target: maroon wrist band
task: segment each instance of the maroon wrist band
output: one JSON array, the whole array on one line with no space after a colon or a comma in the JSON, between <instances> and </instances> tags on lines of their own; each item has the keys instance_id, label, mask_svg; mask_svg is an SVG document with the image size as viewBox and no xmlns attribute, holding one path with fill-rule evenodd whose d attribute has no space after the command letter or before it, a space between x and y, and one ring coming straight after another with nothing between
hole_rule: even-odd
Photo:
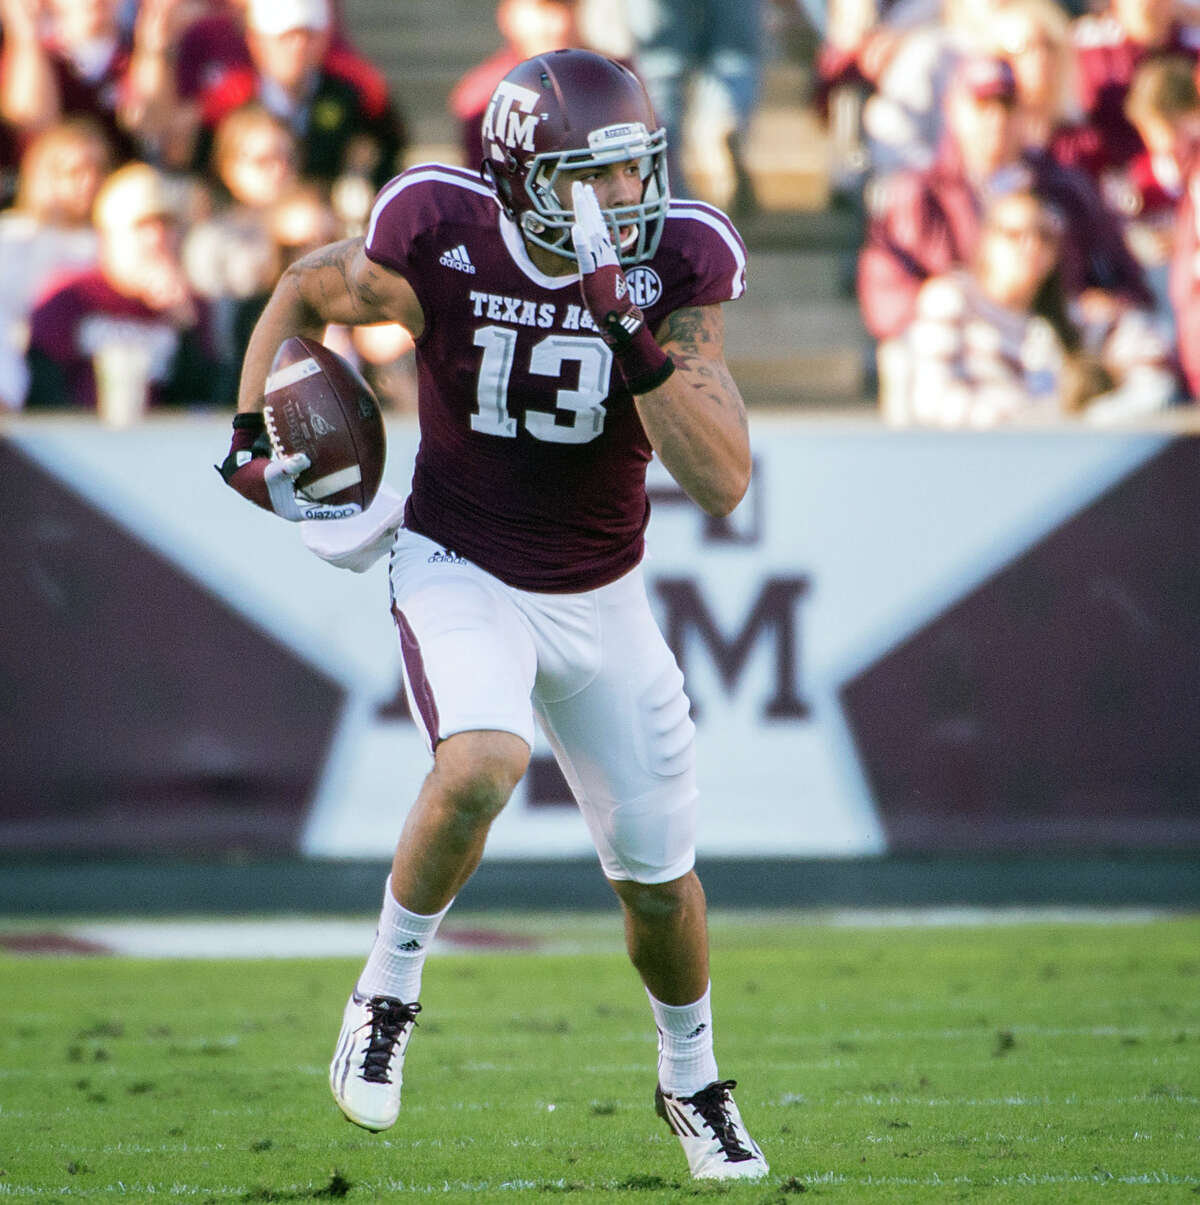
<instances>
[{"instance_id":1,"label":"maroon wrist band","mask_svg":"<svg viewBox=\"0 0 1200 1205\"><path fill-rule=\"evenodd\" d=\"M635 336L623 347L616 351L616 360L630 393L638 395L652 391L660 386L671 376L675 369L674 361L658 344L649 329L644 324Z\"/></svg>"}]
</instances>

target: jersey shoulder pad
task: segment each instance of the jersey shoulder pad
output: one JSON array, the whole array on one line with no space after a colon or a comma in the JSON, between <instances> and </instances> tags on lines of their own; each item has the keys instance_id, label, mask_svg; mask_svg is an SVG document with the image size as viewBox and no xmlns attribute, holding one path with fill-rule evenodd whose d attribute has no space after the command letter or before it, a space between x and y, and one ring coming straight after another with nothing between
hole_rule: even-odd
<instances>
[{"instance_id":1,"label":"jersey shoulder pad","mask_svg":"<svg viewBox=\"0 0 1200 1205\"><path fill-rule=\"evenodd\" d=\"M662 243L685 262L694 280L693 295L685 304L702 305L737 299L744 294L746 286L746 248L740 235L727 215L712 205L695 200L672 200L669 205Z\"/></svg>"},{"instance_id":2,"label":"jersey shoulder pad","mask_svg":"<svg viewBox=\"0 0 1200 1205\"><path fill-rule=\"evenodd\" d=\"M379 191L372 208L365 238L365 251L370 260L402 272L418 237L436 234L442 227L476 223L498 213L498 204L490 187L474 172L458 167L430 162L410 168L394 178Z\"/></svg>"}]
</instances>

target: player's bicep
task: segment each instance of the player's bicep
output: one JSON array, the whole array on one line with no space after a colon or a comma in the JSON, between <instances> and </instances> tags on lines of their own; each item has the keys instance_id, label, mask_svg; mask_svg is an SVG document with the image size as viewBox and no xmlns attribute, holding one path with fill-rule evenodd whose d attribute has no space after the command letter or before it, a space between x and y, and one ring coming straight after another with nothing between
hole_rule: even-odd
<instances>
[{"instance_id":1,"label":"player's bicep","mask_svg":"<svg viewBox=\"0 0 1200 1205\"><path fill-rule=\"evenodd\" d=\"M671 313L658 328L656 339L676 364L676 370L697 386L740 401L740 394L726 364L724 354L724 317L720 306L716 304L698 307L685 307Z\"/></svg>"},{"instance_id":2,"label":"player's bicep","mask_svg":"<svg viewBox=\"0 0 1200 1205\"><path fill-rule=\"evenodd\" d=\"M374 262L366 255L363 240L358 240L358 246L352 266L352 283L363 306L381 316L371 321L396 322L407 328L415 340L421 334L424 326L424 315L415 291L405 277Z\"/></svg>"},{"instance_id":3,"label":"player's bicep","mask_svg":"<svg viewBox=\"0 0 1200 1205\"><path fill-rule=\"evenodd\" d=\"M362 238L341 241L318 249L301 259L289 269L304 302L322 322L346 325L368 325L385 322L401 322L416 338L423 328L422 312L413 289L403 277L376 264L365 255Z\"/></svg>"},{"instance_id":4,"label":"player's bicep","mask_svg":"<svg viewBox=\"0 0 1200 1205\"><path fill-rule=\"evenodd\" d=\"M655 333L659 343L676 361L677 366L695 359L723 359L724 322L720 305L681 308L668 315Z\"/></svg>"}]
</instances>

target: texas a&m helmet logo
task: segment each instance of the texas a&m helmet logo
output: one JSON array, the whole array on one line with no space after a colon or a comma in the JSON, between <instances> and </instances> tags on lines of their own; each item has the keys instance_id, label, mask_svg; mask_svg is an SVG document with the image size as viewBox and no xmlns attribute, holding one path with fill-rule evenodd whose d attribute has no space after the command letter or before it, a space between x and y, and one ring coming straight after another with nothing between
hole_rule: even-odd
<instances>
[{"instance_id":1,"label":"texas a&m helmet logo","mask_svg":"<svg viewBox=\"0 0 1200 1205\"><path fill-rule=\"evenodd\" d=\"M514 150L534 151L534 132L541 116L532 111L540 95L535 91L506 80L498 85L489 103L483 122L483 137L485 144L490 138Z\"/></svg>"}]
</instances>

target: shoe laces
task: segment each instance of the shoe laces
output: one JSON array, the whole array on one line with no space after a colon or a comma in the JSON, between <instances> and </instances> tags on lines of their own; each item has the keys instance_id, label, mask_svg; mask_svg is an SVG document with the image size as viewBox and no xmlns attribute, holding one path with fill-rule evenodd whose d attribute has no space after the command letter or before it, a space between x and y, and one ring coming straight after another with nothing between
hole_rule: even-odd
<instances>
[{"instance_id":1,"label":"shoe laces","mask_svg":"<svg viewBox=\"0 0 1200 1205\"><path fill-rule=\"evenodd\" d=\"M736 1086L736 1080L715 1081L693 1095L685 1099L700 1115L711 1130L728 1160L732 1162L739 1162L755 1158L754 1153L744 1146L738 1133L736 1124L729 1110L729 1094Z\"/></svg>"},{"instance_id":2,"label":"shoe laces","mask_svg":"<svg viewBox=\"0 0 1200 1205\"><path fill-rule=\"evenodd\" d=\"M369 1039L362 1066L362 1078L368 1082L390 1083L389 1069L396 1045L402 1036L407 1025L416 1024L415 1018L422 1006L418 1003L407 1004L395 999L384 997L374 997L366 1003L371 1015Z\"/></svg>"}]
</instances>

